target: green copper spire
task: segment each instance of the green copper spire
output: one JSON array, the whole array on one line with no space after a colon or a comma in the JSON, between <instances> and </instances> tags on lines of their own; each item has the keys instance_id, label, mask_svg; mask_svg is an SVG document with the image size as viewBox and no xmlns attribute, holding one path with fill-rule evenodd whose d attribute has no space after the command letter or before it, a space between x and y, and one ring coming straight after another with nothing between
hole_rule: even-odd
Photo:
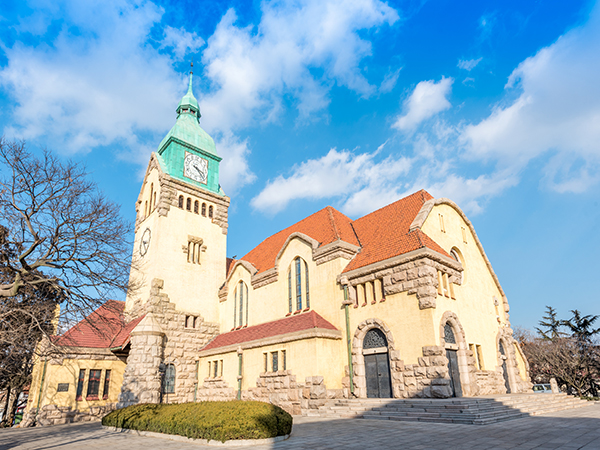
<instances>
[{"instance_id":1,"label":"green copper spire","mask_svg":"<svg viewBox=\"0 0 600 450\"><path fill-rule=\"evenodd\" d=\"M193 72L193 62L192 60L189 80L189 84L187 93L184 96L179 103L177 109L178 116L184 113L193 114L198 120L201 116L198 103L196 99L193 94L192 82Z\"/></svg>"},{"instance_id":2,"label":"green copper spire","mask_svg":"<svg viewBox=\"0 0 600 450\"><path fill-rule=\"evenodd\" d=\"M190 71L188 90L177 106L177 121L158 146L158 160L163 170L171 176L221 195L224 195L219 184L219 164L221 159L217 154L215 144L211 137L199 125L200 113L198 102L194 96L192 83L193 71ZM193 174L185 172L184 161L191 156L205 161L204 165L207 169L204 180L194 178Z\"/></svg>"}]
</instances>

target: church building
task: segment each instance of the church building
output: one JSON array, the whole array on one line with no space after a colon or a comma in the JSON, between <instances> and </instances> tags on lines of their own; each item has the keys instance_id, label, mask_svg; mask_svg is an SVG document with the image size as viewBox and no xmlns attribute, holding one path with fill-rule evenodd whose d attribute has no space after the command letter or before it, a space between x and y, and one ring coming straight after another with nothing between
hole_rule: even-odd
<instances>
[{"instance_id":1,"label":"church building","mask_svg":"<svg viewBox=\"0 0 600 450\"><path fill-rule=\"evenodd\" d=\"M334 398L441 398L524 392L531 390L527 362L512 335L507 298L470 221L455 202L419 191L353 221L330 205L262 241L239 260L226 257L229 199L219 185L219 157L213 140L200 126L200 109L192 91L191 74L188 91L177 106L177 121L151 156L136 205L137 214L131 272L132 289L124 302L109 302L55 341L65 352L61 358L39 360L34 371L28 410L49 421L87 420L112 408L141 403L252 399L278 404L293 414L301 414ZM93 337L102 328L102 338Z\"/></svg>"}]
</instances>

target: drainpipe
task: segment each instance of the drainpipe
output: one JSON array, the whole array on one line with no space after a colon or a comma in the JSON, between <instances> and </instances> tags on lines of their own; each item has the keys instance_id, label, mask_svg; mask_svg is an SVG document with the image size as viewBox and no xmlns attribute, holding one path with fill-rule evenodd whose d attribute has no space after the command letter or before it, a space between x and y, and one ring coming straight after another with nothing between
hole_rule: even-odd
<instances>
[{"instance_id":1,"label":"drainpipe","mask_svg":"<svg viewBox=\"0 0 600 450\"><path fill-rule=\"evenodd\" d=\"M243 352L241 346L239 346L237 350L238 360L238 378L237 376L238 385L237 400L241 400L242 388L242 356Z\"/></svg>"},{"instance_id":2,"label":"drainpipe","mask_svg":"<svg viewBox=\"0 0 600 450\"><path fill-rule=\"evenodd\" d=\"M351 394L354 394L353 373L352 353L351 342L350 324L349 313L349 307L352 302L348 298L348 285L349 283L347 277L342 277L340 281L343 286L344 290L344 299L343 304L345 309L346 329L347 350L348 354L349 380Z\"/></svg>"}]
</instances>

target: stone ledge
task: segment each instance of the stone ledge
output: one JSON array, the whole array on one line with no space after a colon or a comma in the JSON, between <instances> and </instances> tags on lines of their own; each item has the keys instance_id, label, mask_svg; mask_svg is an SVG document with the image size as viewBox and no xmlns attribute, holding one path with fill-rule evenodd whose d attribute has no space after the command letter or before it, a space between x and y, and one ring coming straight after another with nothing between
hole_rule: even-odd
<instances>
[{"instance_id":1,"label":"stone ledge","mask_svg":"<svg viewBox=\"0 0 600 450\"><path fill-rule=\"evenodd\" d=\"M286 440L290 437L293 432L293 427L291 433L287 435L274 437L274 438L237 440L229 440L224 442L212 440L187 438L189 437L177 435L173 435L147 431L133 430L107 426L103 426L104 429L115 432L121 433L134 434L140 436L146 436L165 439L182 442L219 447L234 447L249 446L269 444Z\"/></svg>"}]
</instances>

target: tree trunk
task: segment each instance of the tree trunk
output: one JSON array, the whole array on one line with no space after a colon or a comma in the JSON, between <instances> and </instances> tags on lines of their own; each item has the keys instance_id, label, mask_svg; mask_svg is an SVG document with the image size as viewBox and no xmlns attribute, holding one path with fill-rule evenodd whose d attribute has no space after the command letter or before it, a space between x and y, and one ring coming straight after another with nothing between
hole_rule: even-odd
<instances>
[{"instance_id":1,"label":"tree trunk","mask_svg":"<svg viewBox=\"0 0 600 450\"><path fill-rule=\"evenodd\" d=\"M12 426L15 416L18 403L18 398L20 393L20 389L15 389L11 389L11 394L9 400L8 408L7 412L8 418L7 426L9 427Z\"/></svg>"},{"instance_id":2,"label":"tree trunk","mask_svg":"<svg viewBox=\"0 0 600 450\"><path fill-rule=\"evenodd\" d=\"M9 426L8 418L9 414L9 402L11 395L11 390L10 386L7 386L6 391L6 397L4 407L4 412L3 416L2 421L0 424L1 427L5 427Z\"/></svg>"}]
</instances>

